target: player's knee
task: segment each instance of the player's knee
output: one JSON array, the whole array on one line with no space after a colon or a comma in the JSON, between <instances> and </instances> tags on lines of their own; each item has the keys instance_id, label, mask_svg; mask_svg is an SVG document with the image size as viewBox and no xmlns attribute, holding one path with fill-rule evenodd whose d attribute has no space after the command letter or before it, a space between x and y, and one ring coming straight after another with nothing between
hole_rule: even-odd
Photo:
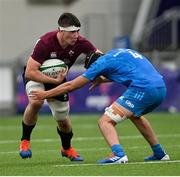
<instances>
[{"instance_id":1,"label":"player's knee","mask_svg":"<svg viewBox=\"0 0 180 177\"><path fill-rule=\"evenodd\" d=\"M30 104L33 109L40 109L42 106L44 102L43 100L32 100L31 99Z\"/></svg>"},{"instance_id":2,"label":"player's knee","mask_svg":"<svg viewBox=\"0 0 180 177\"><path fill-rule=\"evenodd\" d=\"M119 109L121 108L119 108L114 104L112 104L112 105L106 108L105 111L105 115L106 115L115 123L119 123L123 121L127 118L125 114L124 114L122 110Z\"/></svg>"},{"instance_id":3,"label":"player's knee","mask_svg":"<svg viewBox=\"0 0 180 177\"><path fill-rule=\"evenodd\" d=\"M65 133L71 132L72 131L72 127L71 122L69 118L66 118L66 119L58 121L57 121L59 129L60 130Z\"/></svg>"},{"instance_id":4,"label":"player's knee","mask_svg":"<svg viewBox=\"0 0 180 177\"><path fill-rule=\"evenodd\" d=\"M52 111L53 116L56 121L62 121L67 118L69 112L67 108L66 110L56 110Z\"/></svg>"},{"instance_id":5,"label":"player's knee","mask_svg":"<svg viewBox=\"0 0 180 177\"><path fill-rule=\"evenodd\" d=\"M101 129L106 126L107 126L107 124L111 123L108 121L106 120L108 119L100 118L98 121L98 125L100 129Z\"/></svg>"}]
</instances>

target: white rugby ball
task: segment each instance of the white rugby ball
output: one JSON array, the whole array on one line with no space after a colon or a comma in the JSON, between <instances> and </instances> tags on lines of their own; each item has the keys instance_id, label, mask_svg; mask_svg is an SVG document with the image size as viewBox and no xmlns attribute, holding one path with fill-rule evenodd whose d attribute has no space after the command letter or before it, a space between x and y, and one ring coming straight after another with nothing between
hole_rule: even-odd
<instances>
[{"instance_id":1,"label":"white rugby ball","mask_svg":"<svg viewBox=\"0 0 180 177\"><path fill-rule=\"evenodd\" d=\"M62 60L58 59L49 59L44 62L43 63L40 67L40 71L44 74L50 77L55 78L57 77L60 72L62 73L67 72L65 71L69 68L68 67Z\"/></svg>"}]
</instances>

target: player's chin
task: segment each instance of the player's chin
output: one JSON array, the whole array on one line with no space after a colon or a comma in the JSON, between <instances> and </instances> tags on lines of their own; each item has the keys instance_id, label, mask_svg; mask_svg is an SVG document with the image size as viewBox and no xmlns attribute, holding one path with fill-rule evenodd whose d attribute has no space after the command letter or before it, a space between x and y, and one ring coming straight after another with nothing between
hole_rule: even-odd
<instances>
[{"instance_id":1,"label":"player's chin","mask_svg":"<svg viewBox=\"0 0 180 177\"><path fill-rule=\"evenodd\" d=\"M70 45L75 45L75 44L77 40L72 40L74 41L71 41Z\"/></svg>"}]
</instances>

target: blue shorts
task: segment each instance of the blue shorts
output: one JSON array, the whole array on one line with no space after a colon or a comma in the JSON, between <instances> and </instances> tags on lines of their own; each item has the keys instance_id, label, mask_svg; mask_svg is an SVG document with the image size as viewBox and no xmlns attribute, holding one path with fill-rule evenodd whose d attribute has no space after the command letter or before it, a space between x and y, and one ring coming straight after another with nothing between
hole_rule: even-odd
<instances>
[{"instance_id":1,"label":"blue shorts","mask_svg":"<svg viewBox=\"0 0 180 177\"><path fill-rule=\"evenodd\" d=\"M129 87L123 94L123 95L119 97L116 101L116 102L130 111L133 112L136 117L139 117L152 111L161 104L164 99L166 95L166 89L165 87L151 88L145 88L133 87Z\"/></svg>"}]
</instances>

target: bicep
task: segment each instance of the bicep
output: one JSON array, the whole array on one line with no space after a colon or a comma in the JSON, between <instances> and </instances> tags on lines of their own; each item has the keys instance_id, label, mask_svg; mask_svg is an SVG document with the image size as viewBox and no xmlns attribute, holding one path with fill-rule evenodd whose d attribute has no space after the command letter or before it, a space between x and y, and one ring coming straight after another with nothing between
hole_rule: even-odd
<instances>
[{"instance_id":1,"label":"bicep","mask_svg":"<svg viewBox=\"0 0 180 177\"><path fill-rule=\"evenodd\" d=\"M31 57L30 57L27 62L25 75L28 76L31 72L35 72L39 70L39 67L42 65L36 61Z\"/></svg>"}]
</instances>

